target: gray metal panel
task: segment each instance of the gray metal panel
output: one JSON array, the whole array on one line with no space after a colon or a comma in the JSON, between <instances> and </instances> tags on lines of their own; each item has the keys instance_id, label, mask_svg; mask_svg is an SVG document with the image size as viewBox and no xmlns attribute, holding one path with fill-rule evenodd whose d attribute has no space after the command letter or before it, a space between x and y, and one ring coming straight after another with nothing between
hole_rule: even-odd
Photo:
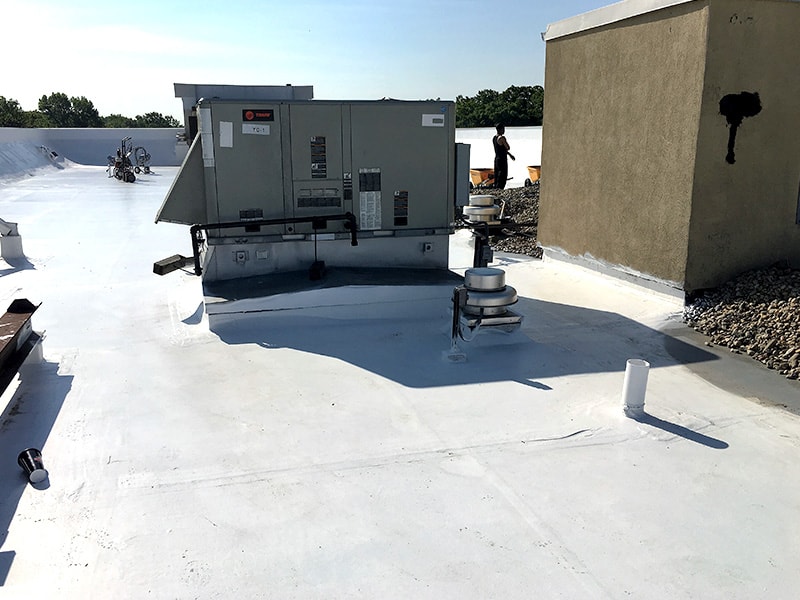
<instances>
[{"instance_id":1,"label":"gray metal panel","mask_svg":"<svg viewBox=\"0 0 800 600\"><path fill-rule=\"evenodd\" d=\"M211 99L257 101L309 100L313 98L313 86L273 85L248 86L244 85L210 84L188 84L174 83L175 98L190 98L194 103L202 98Z\"/></svg>"},{"instance_id":2,"label":"gray metal panel","mask_svg":"<svg viewBox=\"0 0 800 600\"><path fill-rule=\"evenodd\" d=\"M343 107L341 103L290 103L289 108L289 120L291 131L291 151L284 157L291 160L292 184L292 204L287 209L287 217L306 217L339 214L351 210L353 200L345 200L344 185L342 115ZM328 222L325 232L345 232L343 221ZM314 231L310 223L294 225L294 233L308 233Z\"/></svg>"},{"instance_id":3,"label":"gray metal panel","mask_svg":"<svg viewBox=\"0 0 800 600\"><path fill-rule=\"evenodd\" d=\"M205 191L200 136L196 137L157 214L155 221L178 223L189 225L206 222L205 204L203 200L205 196Z\"/></svg>"},{"instance_id":4,"label":"gray metal panel","mask_svg":"<svg viewBox=\"0 0 800 600\"><path fill-rule=\"evenodd\" d=\"M469 186L470 182L469 178L470 156L471 147L470 144L458 143L455 146L456 158L455 195L455 206L467 206L469 203L470 190Z\"/></svg>"},{"instance_id":5,"label":"gray metal panel","mask_svg":"<svg viewBox=\"0 0 800 600\"><path fill-rule=\"evenodd\" d=\"M327 221L320 241L327 261L336 258L344 264L384 264L394 266L442 267L447 265L447 234L452 231L455 179L454 103L448 102L355 101L351 102L327 101L253 102L212 99L198 103L200 153L195 149L195 160L202 164L201 188L206 194L196 201L205 213L204 223L242 222L242 228L208 229L209 250L204 259L206 278L214 279L301 268L304 256L314 250L311 222L247 226L247 220L308 218L352 212L357 215L361 243L353 248L342 220ZM368 183L372 211L370 224L362 209L362 184ZM247 117L246 111L271 112L261 121ZM386 248L387 256L376 255L372 246ZM366 240L382 233L381 241L367 244ZM369 171L361 181L359 170ZM327 198L342 198L330 205Z\"/></svg>"},{"instance_id":6,"label":"gray metal panel","mask_svg":"<svg viewBox=\"0 0 800 600\"><path fill-rule=\"evenodd\" d=\"M284 156L282 160L282 173L283 181L289 184L283 186L283 217L292 217L294 200L291 182L293 178L293 168L291 160ZM283 149L290 149L292 146L291 126L286 126L281 128L281 143ZM290 123L289 105L285 103L280 104L279 117L282 123ZM286 227L286 233L294 233L293 224Z\"/></svg>"},{"instance_id":7,"label":"gray metal panel","mask_svg":"<svg viewBox=\"0 0 800 600\"><path fill-rule=\"evenodd\" d=\"M342 104L342 157L343 185L345 193L344 207L346 211L355 212L354 207L354 201L358 179L357 174L353 174L352 147L351 108L350 104Z\"/></svg>"},{"instance_id":8,"label":"gray metal panel","mask_svg":"<svg viewBox=\"0 0 800 600\"><path fill-rule=\"evenodd\" d=\"M351 116L354 199L355 214L359 215L360 192L364 192L357 178L360 169L380 169L380 230L436 229L448 228L452 220L454 200L454 104L450 102L379 102L375 103L352 103ZM403 218L402 199L398 199L397 193L407 193L407 212Z\"/></svg>"},{"instance_id":9,"label":"gray metal panel","mask_svg":"<svg viewBox=\"0 0 800 600\"><path fill-rule=\"evenodd\" d=\"M244 215L254 218L272 219L284 217L283 204L283 188L281 122L278 113L279 103L246 102L242 103L211 102L212 113L218 218L220 222L237 221ZM244 116L247 111L258 113L271 113L273 120L249 120ZM282 232L282 227L269 228L269 232ZM231 235L235 235L237 230L232 230Z\"/></svg>"},{"instance_id":10,"label":"gray metal panel","mask_svg":"<svg viewBox=\"0 0 800 600\"><path fill-rule=\"evenodd\" d=\"M185 130L187 137L191 134L189 125L193 107L202 99L253 101L260 102L274 102L292 100L313 100L313 86L273 85L251 86L207 84L190 84L174 83L175 98L182 98Z\"/></svg>"}]
</instances>

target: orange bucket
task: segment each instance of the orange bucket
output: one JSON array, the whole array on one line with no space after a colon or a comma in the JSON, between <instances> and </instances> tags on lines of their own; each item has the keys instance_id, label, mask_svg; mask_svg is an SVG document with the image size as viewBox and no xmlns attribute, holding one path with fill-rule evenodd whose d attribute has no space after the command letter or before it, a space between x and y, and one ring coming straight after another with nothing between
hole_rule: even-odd
<instances>
[{"instance_id":1,"label":"orange bucket","mask_svg":"<svg viewBox=\"0 0 800 600\"><path fill-rule=\"evenodd\" d=\"M480 168L476 169L470 169L470 175L471 181L473 185L478 186L484 184L489 181L494 179L494 174L493 169L485 168Z\"/></svg>"}]
</instances>

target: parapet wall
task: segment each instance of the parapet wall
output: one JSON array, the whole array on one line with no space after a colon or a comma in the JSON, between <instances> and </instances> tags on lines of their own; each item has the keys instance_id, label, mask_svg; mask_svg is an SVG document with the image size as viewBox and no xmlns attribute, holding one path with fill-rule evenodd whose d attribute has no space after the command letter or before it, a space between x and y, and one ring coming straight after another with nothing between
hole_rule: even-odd
<instances>
[{"instance_id":1,"label":"parapet wall","mask_svg":"<svg viewBox=\"0 0 800 600\"><path fill-rule=\"evenodd\" d=\"M178 141L176 135L183 132L183 128L110 129L88 128L67 129L0 128L0 176L6 176L53 164L53 152L59 158L79 164L101 166L107 165L109 155L114 155L123 138L130 136L134 147L143 146L151 156L151 165L156 166L176 166L180 165L188 149L187 143Z\"/></svg>"}]
</instances>

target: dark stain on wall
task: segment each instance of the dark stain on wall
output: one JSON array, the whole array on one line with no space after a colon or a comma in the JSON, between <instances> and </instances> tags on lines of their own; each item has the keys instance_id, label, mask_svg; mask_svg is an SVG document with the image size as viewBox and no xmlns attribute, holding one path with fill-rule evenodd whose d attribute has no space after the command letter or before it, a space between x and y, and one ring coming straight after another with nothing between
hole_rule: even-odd
<instances>
[{"instance_id":1,"label":"dark stain on wall","mask_svg":"<svg viewBox=\"0 0 800 600\"><path fill-rule=\"evenodd\" d=\"M800 225L800 185L798 188L798 199L797 203L796 220L796 224Z\"/></svg>"},{"instance_id":2,"label":"dark stain on wall","mask_svg":"<svg viewBox=\"0 0 800 600\"><path fill-rule=\"evenodd\" d=\"M734 152L736 133L744 118L748 117L752 117L760 113L762 108L760 101L759 94L755 92L743 92L736 94L729 94L724 96L719 103L721 115L725 116L730 127L726 159L729 164L735 164L735 154Z\"/></svg>"}]
</instances>

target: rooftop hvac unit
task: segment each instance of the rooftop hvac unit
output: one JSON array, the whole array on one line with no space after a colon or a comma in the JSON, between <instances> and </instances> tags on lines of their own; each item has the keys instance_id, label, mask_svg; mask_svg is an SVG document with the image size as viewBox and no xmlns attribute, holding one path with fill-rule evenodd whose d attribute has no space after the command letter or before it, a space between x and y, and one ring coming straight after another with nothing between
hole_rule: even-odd
<instances>
[{"instance_id":1,"label":"rooftop hvac unit","mask_svg":"<svg viewBox=\"0 0 800 600\"><path fill-rule=\"evenodd\" d=\"M468 162L455 154L468 152L470 147L455 143L455 103L443 101L332 101L310 100L271 101L202 99L197 104L198 134L155 220L191 225L192 244L194 268L207 282L310 269L313 277L325 271L318 266L446 269L448 265L448 235L452 234L457 181L468 179Z\"/></svg>"}]
</instances>

